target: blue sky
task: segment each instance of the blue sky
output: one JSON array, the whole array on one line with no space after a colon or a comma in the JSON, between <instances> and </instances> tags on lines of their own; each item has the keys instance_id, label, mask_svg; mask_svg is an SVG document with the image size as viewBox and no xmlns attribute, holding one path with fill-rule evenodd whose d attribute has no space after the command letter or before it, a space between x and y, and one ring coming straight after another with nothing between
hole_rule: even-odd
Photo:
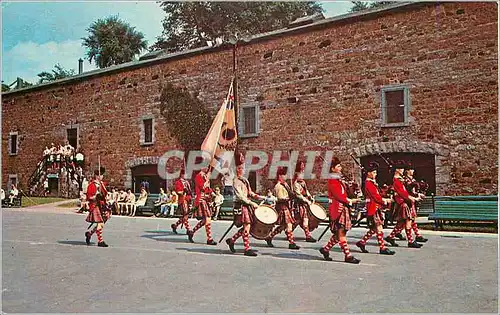
<instances>
[{"instance_id":1,"label":"blue sky","mask_svg":"<svg viewBox=\"0 0 500 315\"><path fill-rule=\"evenodd\" d=\"M1 5L2 13L2 81L7 84L12 83L18 76L29 82L36 82L38 73L51 70L56 63L60 63L64 68L78 70L78 58L85 59L85 48L81 46L81 38L87 35L86 29L95 20L112 15L117 15L139 31L143 32L149 45L155 42L156 37L160 35L162 31L161 22L165 14L160 8L158 3L151 1L116 1L98 2L94 1L78 2L69 2L65 1L57 2L49 1L35 2L3 1ZM321 1L323 7L326 11L324 16L329 17L347 13L352 5L351 1L339 1L329 2ZM84 67L85 71L96 68L85 60Z\"/></svg>"}]
</instances>

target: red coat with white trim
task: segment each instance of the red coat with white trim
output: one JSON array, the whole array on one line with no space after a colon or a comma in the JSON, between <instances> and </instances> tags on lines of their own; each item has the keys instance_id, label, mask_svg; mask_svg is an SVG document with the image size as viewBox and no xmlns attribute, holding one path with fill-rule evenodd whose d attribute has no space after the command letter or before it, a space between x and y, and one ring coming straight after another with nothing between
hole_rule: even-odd
<instances>
[{"instance_id":1,"label":"red coat with white trim","mask_svg":"<svg viewBox=\"0 0 500 315\"><path fill-rule=\"evenodd\" d=\"M207 194L211 194L211 190L208 183L208 187L205 186L208 181L208 179L207 174L203 172L199 172L195 177L195 190L196 198L194 204L194 206L198 206L201 199L203 197Z\"/></svg>"},{"instance_id":2,"label":"red coat with white trim","mask_svg":"<svg viewBox=\"0 0 500 315\"><path fill-rule=\"evenodd\" d=\"M191 188L189 183L190 182L185 179L181 178L179 178L175 181L174 186L175 192L177 193L178 197L178 203L180 204L185 202L183 201L189 202L190 198L191 198L190 193L191 195Z\"/></svg>"},{"instance_id":3,"label":"red coat with white trim","mask_svg":"<svg viewBox=\"0 0 500 315\"><path fill-rule=\"evenodd\" d=\"M376 181L367 178L365 182L365 191L366 203L367 215L369 216L373 216L380 207L384 205L384 202L381 195L380 194L378 186L376 182Z\"/></svg>"},{"instance_id":4,"label":"red coat with white trim","mask_svg":"<svg viewBox=\"0 0 500 315\"><path fill-rule=\"evenodd\" d=\"M401 177L396 177L396 175L393 179L393 186L395 193L395 195L394 200L400 205L406 202L411 202L411 199L409 198L409 194L405 187L403 178Z\"/></svg>"},{"instance_id":5,"label":"red coat with white trim","mask_svg":"<svg viewBox=\"0 0 500 315\"><path fill-rule=\"evenodd\" d=\"M328 194L330 203L329 204L329 208L330 220L336 220L339 216L341 212L341 205L349 205L347 198L346 188L339 178L330 178L328 181Z\"/></svg>"}]
</instances>

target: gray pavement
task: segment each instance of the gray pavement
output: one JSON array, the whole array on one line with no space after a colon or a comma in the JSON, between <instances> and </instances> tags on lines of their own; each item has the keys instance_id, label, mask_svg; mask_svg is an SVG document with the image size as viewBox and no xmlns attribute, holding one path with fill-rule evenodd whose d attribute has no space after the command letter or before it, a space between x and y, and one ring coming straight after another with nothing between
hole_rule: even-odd
<instances>
[{"instance_id":1,"label":"gray pavement","mask_svg":"<svg viewBox=\"0 0 500 315\"><path fill-rule=\"evenodd\" d=\"M106 225L103 236L110 248L98 248L94 237L92 246L85 246L84 233L87 225L84 221L85 215L73 213L72 209L57 208L49 205L43 207L22 209L2 209L3 231L3 311L7 313L22 312L273 312L443 312L451 313L478 312L496 313L498 309L497 235L423 231L430 240L420 249L408 249L402 241L395 256L379 256L375 238L368 243L369 254L360 254L354 244L365 232L365 228L357 228L349 233L351 251L362 260L360 265L343 264L343 256L337 246L332 251L333 262L325 262L318 252L319 244L305 243L300 228L295 233L299 245L304 247L298 251L289 251L283 234L275 242L276 248L267 248L264 241L251 240L252 247L258 250L259 257L244 257L240 238L235 255L230 253L225 243L215 246L205 246L205 230L200 230L195 236L195 244L188 243L186 235L174 235L169 228L174 219L113 217ZM217 242L230 223L219 221L213 223L213 233ZM312 234L317 238L324 229L321 227ZM320 243L327 242L329 231ZM190 220L192 227L197 220Z\"/></svg>"}]
</instances>

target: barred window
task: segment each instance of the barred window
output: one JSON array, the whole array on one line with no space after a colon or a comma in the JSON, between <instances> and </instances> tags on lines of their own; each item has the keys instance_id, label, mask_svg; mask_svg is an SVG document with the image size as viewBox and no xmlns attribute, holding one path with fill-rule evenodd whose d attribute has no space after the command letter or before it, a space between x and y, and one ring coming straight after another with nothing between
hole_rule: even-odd
<instances>
[{"instance_id":1,"label":"barred window","mask_svg":"<svg viewBox=\"0 0 500 315\"><path fill-rule=\"evenodd\" d=\"M151 116L141 117L142 124L141 122L141 127L140 144L143 145L151 145L153 144L155 140L154 131L154 120Z\"/></svg>"},{"instance_id":2,"label":"barred window","mask_svg":"<svg viewBox=\"0 0 500 315\"><path fill-rule=\"evenodd\" d=\"M240 136L245 137L256 137L259 132L259 120L258 122L259 116L258 109L259 109L258 105L246 105L242 107L239 118L240 124Z\"/></svg>"},{"instance_id":3,"label":"barred window","mask_svg":"<svg viewBox=\"0 0 500 315\"><path fill-rule=\"evenodd\" d=\"M8 147L8 151L9 155L17 155L18 153L18 144L19 146L18 132L10 132L9 135Z\"/></svg>"}]
</instances>

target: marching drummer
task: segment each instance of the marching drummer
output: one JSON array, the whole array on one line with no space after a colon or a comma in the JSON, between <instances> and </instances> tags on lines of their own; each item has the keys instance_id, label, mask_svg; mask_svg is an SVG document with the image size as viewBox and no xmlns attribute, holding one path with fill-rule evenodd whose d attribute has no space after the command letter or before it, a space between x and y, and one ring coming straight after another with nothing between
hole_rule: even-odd
<instances>
[{"instance_id":1,"label":"marching drummer","mask_svg":"<svg viewBox=\"0 0 500 315\"><path fill-rule=\"evenodd\" d=\"M289 249L297 250L301 248L295 243L293 235L293 224L295 223L295 219L293 218L291 209L290 204L290 197L293 193L290 187L286 182L286 176L287 172L286 168L280 167L277 172L278 181L274 188L276 199L277 197L276 209L279 215L278 224L271 233L266 239L266 241L269 247L275 247L272 243L273 238L284 230L285 230L286 236L289 242Z\"/></svg>"},{"instance_id":2,"label":"marching drummer","mask_svg":"<svg viewBox=\"0 0 500 315\"><path fill-rule=\"evenodd\" d=\"M236 176L233 181L233 186L235 195L234 198L234 216L233 218L235 227L241 227L236 234L234 234L232 238L225 239L232 253L236 252L234 246L237 239L242 236L245 250L244 255L247 256L257 256L257 253L250 248L249 238L251 225L254 219L254 210L259 206L249 198L264 200L266 198L253 192L247 179L243 177L244 169L244 156L239 152L235 154L236 158L235 160L236 168Z\"/></svg>"},{"instance_id":3,"label":"marching drummer","mask_svg":"<svg viewBox=\"0 0 500 315\"><path fill-rule=\"evenodd\" d=\"M303 229L306 237L306 242L316 242L316 239L313 238L309 229L309 216L310 206L313 202L313 199L307 188L304 178L305 163L301 160L296 166L293 184L294 200L294 214L295 222L293 226L294 230L298 224Z\"/></svg>"},{"instance_id":4,"label":"marching drummer","mask_svg":"<svg viewBox=\"0 0 500 315\"><path fill-rule=\"evenodd\" d=\"M356 246L360 248L363 253L368 253L365 247L368 240L375 234L376 234L379 247L379 253L385 255L393 255L395 252L385 247L383 232L383 221L381 208L388 205L392 200L381 196L378 185L376 181L377 171L379 164L372 161L366 169L367 175L365 183L365 191L367 214L367 219L369 230L361 240L356 243Z\"/></svg>"},{"instance_id":5,"label":"marching drummer","mask_svg":"<svg viewBox=\"0 0 500 315\"><path fill-rule=\"evenodd\" d=\"M327 244L319 250L325 260L330 261L333 259L329 257L329 251L338 242L345 256L345 262L350 263L357 264L361 261L353 256L352 255L348 247L346 234L350 230L351 226L350 215L348 206L359 201L358 199L348 199L347 197L345 184L341 180L342 177L340 160L336 157L334 157L330 165L331 176L328 180L329 211L330 215L330 229L333 234Z\"/></svg>"}]
</instances>

